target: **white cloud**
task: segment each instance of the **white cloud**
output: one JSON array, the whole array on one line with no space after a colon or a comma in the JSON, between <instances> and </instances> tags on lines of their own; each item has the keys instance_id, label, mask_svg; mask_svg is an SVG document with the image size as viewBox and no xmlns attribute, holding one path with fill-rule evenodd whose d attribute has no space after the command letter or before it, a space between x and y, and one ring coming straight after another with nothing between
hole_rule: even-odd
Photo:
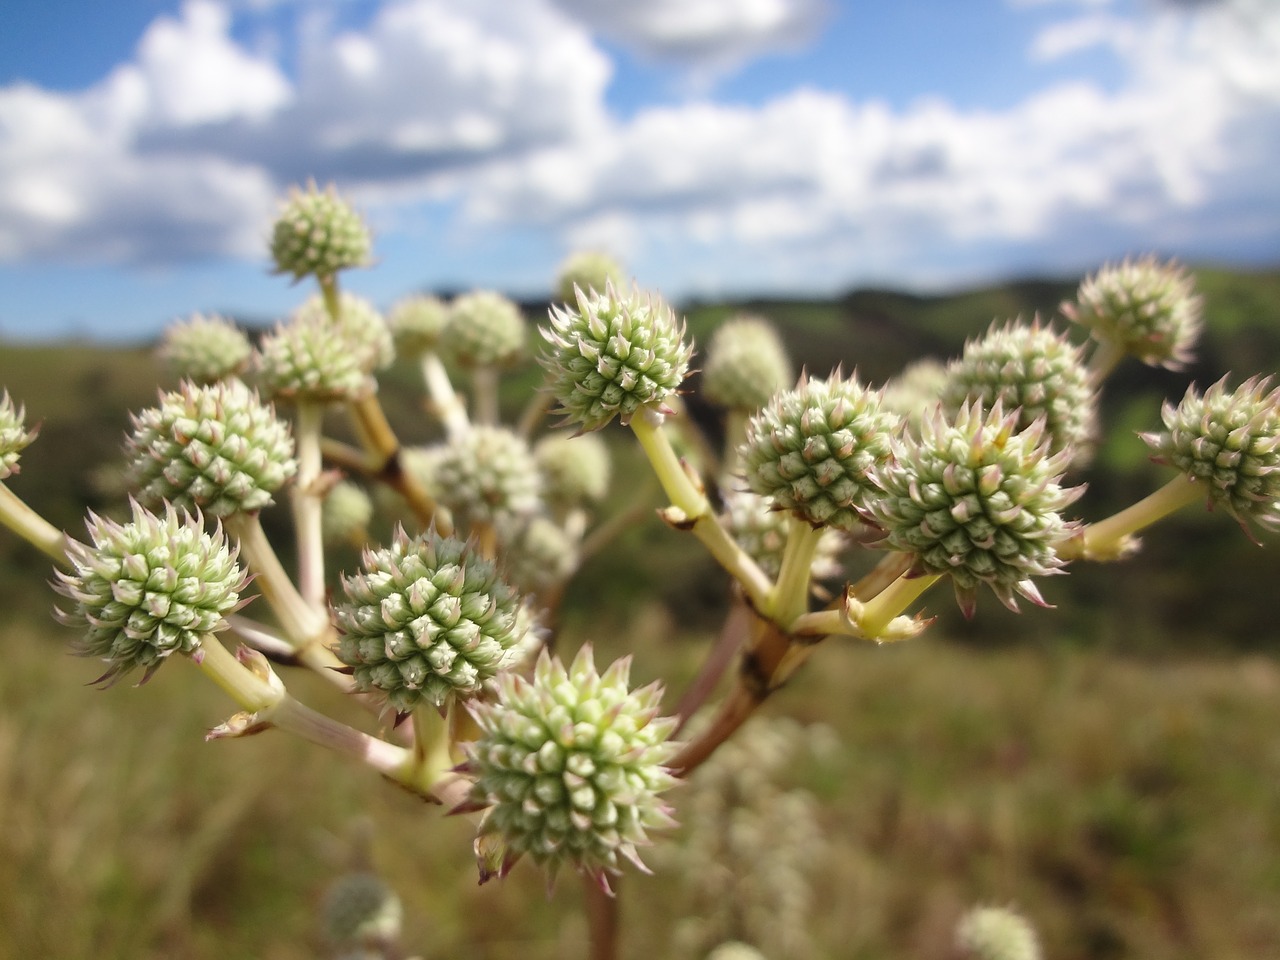
<instances>
[{"instance_id":1,"label":"white cloud","mask_svg":"<svg viewBox=\"0 0 1280 960\"><path fill-rule=\"evenodd\" d=\"M553 0L558 6L594 29L644 54L713 70L728 70L761 53L795 48L813 37L827 13L827 0L645 0Z\"/></svg>"},{"instance_id":2,"label":"white cloud","mask_svg":"<svg viewBox=\"0 0 1280 960\"><path fill-rule=\"evenodd\" d=\"M1104 13L1093 13L1049 25L1034 37L1030 53L1034 60L1046 62L1098 46L1110 47L1118 53L1124 54L1130 51L1134 43L1140 40L1140 32L1136 23L1118 16Z\"/></svg>"}]
</instances>

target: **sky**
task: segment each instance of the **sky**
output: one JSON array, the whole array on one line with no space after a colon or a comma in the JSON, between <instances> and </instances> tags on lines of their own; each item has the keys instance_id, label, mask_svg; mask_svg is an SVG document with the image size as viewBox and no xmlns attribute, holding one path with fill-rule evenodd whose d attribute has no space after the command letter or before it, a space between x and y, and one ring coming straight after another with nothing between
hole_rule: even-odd
<instances>
[{"instance_id":1,"label":"sky","mask_svg":"<svg viewBox=\"0 0 1280 960\"><path fill-rule=\"evenodd\" d=\"M546 296L563 257L586 247L614 253L641 284L673 298L836 294L864 285L939 292L1017 276L1078 276L1111 260L1144 253L1242 267L1280 264L1280 0L243 0L5 0L0 6L0 338L146 339L197 310L267 321L284 316L312 291L271 274L265 247L272 220L291 184L331 182L366 215L374 232L375 267L344 274L343 285L385 306L413 290L489 287L527 298Z\"/></svg>"}]
</instances>

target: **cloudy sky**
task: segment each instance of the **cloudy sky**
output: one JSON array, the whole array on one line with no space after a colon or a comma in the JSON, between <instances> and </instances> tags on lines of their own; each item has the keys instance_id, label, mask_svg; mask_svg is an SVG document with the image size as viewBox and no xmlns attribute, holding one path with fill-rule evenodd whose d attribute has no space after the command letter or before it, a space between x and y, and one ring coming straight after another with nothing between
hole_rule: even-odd
<instances>
[{"instance_id":1,"label":"cloudy sky","mask_svg":"<svg viewBox=\"0 0 1280 960\"><path fill-rule=\"evenodd\" d=\"M525 295L544 295L560 260L572 249L598 246L619 255L642 282L676 297L753 293L833 293L867 283L936 290L1020 274L1076 274L1117 256L1151 250L1200 262L1280 263L1280 2L1271 0L252 0L5 0L0 11L0 336L153 336L167 321L200 309L266 317L284 315L304 293L269 273L263 246L280 194L308 177L335 182L373 222L378 267L348 275L347 286L384 304L415 288L490 286Z\"/></svg>"}]
</instances>

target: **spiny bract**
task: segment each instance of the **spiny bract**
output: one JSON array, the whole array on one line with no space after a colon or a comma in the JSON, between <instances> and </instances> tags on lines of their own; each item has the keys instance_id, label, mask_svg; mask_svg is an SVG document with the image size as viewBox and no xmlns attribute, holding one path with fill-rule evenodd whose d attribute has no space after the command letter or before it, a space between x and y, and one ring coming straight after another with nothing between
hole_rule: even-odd
<instances>
[{"instance_id":1,"label":"spiny bract","mask_svg":"<svg viewBox=\"0 0 1280 960\"><path fill-rule=\"evenodd\" d=\"M900 423L898 416L881 409L879 393L862 386L855 376L847 378L837 374L829 379L802 379L797 388L776 395L770 403L749 420L742 449L743 469L749 488L814 526L831 526L848 532L861 527L867 496L876 492L867 472L890 455L890 439Z\"/></svg>"},{"instance_id":2,"label":"spiny bract","mask_svg":"<svg viewBox=\"0 0 1280 960\"><path fill-rule=\"evenodd\" d=\"M1194 293L1194 279L1182 266L1172 261L1162 264L1152 255L1135 262L1127 259L1118 265L1108 264L1080 284L1075 303L1065 302L1060 309L1065 317L1090 329L1096 340L1116 346L1149 365L1180 369L1189 362L1202 325L1202 298Z\"/></svg>"},{"instance_id":3,"label":"spiny bract","mask_svg":"<svg viewBox=\"0 0 1280 960\"><path fill-rule=\"evenodd\" d=\"M196 314L183 321L170 325L166 330L158 352L159 357L178 377L200 383L210 383L243 373L247 367L252 350L248 337L231 321L218 315L208 316Z\"/></svg>"},{"instance_id":4,"label":"spiny bract","mask_svg":"<svg viewBox=\"0 0 1280 960\"><path fill-rule=\"evenodd\" d=\"M6 389L0 402L0 480L6 479L19 471L20 454L33 440L37 431L33 429L29 431L25 428L25 408L15 405Z\"/></svg>"},{"instance_id":5,"label":"spiny bract","mask_svg":"<svg viewBox=\"0 0 1280 960\"><path fill-rule=\"evenodd\" d=\"M332 184L322 192L311 182L305 191L294 188L283 206L273 227L270 247L277 273L292 274L296 280L309 275L332 278L339 270L368 265L371 244L369 232L361 216L339 196Z\"/></svg>"},{"instance_id":6,"label":"spiny bract","mask_svg":"<svg viewBox=\"0 0 1280 960\"><path fill-rule=\"evenodd\" d=\"M177 391L161 393L159 405L131 416L133 429L126 441L129 479L145 506L155 507L166 501L216 517L259 510L272 503L272 496L297 470L290 428L244 384L235 380L204 386L184 382Z\"/></svg>"},{"instance_id":7,"label":"spiny bract","mask_svg":"<svg viewBox=\"0 0 1280 960\"><path fill-rule=\"evenodd\" d=\"M978 400L989 410L998 399L1006 410L1019 412L1018 429L1024 429L1043 417L1051 454L1068 449L1073 460L1090 448L1096 428L1096 395L1080 350L1050 326L1042 326L1037 318L1030 326L1014 320L1002 326L994 323L984 337L966 342L962 357L950 363L942 399L947 416L953 416L967 403Z\"/></svg>"},{"instance_id":8,"label":"spiny bract","mask_svg":"<svg viewBox=\"0 0 1280 960\"><path fill-rule=\"evenodd\" d=\"M873 472L881 494L870 499L869 518L886 531L885 546L914 555L912 573L917 575L950 574L961 610L972 616L978 585L986 582L1005 605L1016 610L1015 592L1040 605L1044 603L1031 578L1060 572L1063 565L1055 550L1075 527L1059 514L1083 492L1083 487L1065 488L1058 483L1066 464L1066 453L1050 454L1042 420L1019 432L1016 413L1006 414L998 401L987 414L977 401L963 407L951 422L939 412L923 423L919 438L908 435L894 441L892 457Z\"/></svg>"},{"instance_id":9,"label":"spiny bract","mask_svg":"<svg viewBox=\"0 0 1280 960\"><path fill-rule=\"evenodd\" d=\"M556 306L550 310L550 326L540 330L548 345L540 360L549 374L549 386L567 420L578 424L586 431L598 429L617 416L625 423L642 408L661 409L667 397L679 387L686 375L693 350L684 340L684 326L662 299L635 291L621 295L611 280L602 292L578 292L575 306Z\"/></svg>"},{"instance_id":10,"label":"spiny bract","mask_svg":"<svg viewBox=\"0 0 1280 960\"><path fill-rule=\"evenodd\" d=\"M784 346L772 324L765 318L748 314L738 314L716 329L707 348L701 387L709 400L729 409L753 412L766 405L776 393L792 386L794 382L792 367Z\"/></svg>"},{"instance_id":11,"label":"spiny bract","mask_svg":"<svg viewBox=\"0 0 1280 960\"><path fill-rule=\"evenodd\" d=\"M193 654L208 635L225 627L224 615L237 608L247 579L220 529L207 533L199 516L181 515L169 504L160 517L133 502L131 521L122 524L90 514L88 529L93 546L72 540L67 550L73 573L57 572L55 590L76 603L71 611L57 611L61 622L81 628L85 635L73 646L78 654L104 660L110 667L99 681L108 681L141 667L148 677L171 653Z\"/></svg>"},{"instance_id":12,"label":"spiny bract","mask_svg":"<svg viewBox=\"0 0 1280 960\"><path fill-rule=\"evenodd\" d=\"M442 706L453 696L471 696L504 665L506 653L523 639L517 631L528 622L519 616L520 598L499 576L494 564L476 554L460 540L442 537L433 530L412 538L398 528L389 547L365 551L361 573L341 580L345 598L335 608L336 622L342 634L335 652L351 669L358 690L382 692L392 710L405 714L421 703Z\"/></svg>"},{"instance_id":13,"label":"spiny bract","mask_svg":"<svg viewBox=\"0 0 1280 960\"><path fill-rule=\"evenodd\" d=\"M669 738L676 720L658 717L661 689L656 683L631 693L628 689L630 658L615 662L603 675L597 674L589 645L581 650L568 669L545 653L540 656L531 682L510 671L498 676L495 702L474 703L471 710L482 733L468 748L468 768L476 777L470 805L489 807L480 829L480 837L497 836L506 846L498 871L503 876L526 853L553 876L565 863L605 885L609 874L619 874L623 858L640 865L637 848L648 843L648 831L673 825L667 807L658 796L676 782L665 766L676 750Z\"/></svg>"},{"instance_id":14,"label":"spiny bract","mask_svg":"<svg viewBox=\"0 0 1280 960\"><path fill-rule=\"evenodd\" d=\"M1270 378L1250 378L1228 393L1226 377L1212 385L1202 396L1191 386L1177 408L1166 401L1161 412L1167 431L1142 434L1143 439L1154 449L1156 461L1170 464L1194 479L1206 482L1209 500L1222 506L1241 523L1250 518L1271 531L1280 530L1280 388L1270 389Z\"/></svg>"}]
</instances>

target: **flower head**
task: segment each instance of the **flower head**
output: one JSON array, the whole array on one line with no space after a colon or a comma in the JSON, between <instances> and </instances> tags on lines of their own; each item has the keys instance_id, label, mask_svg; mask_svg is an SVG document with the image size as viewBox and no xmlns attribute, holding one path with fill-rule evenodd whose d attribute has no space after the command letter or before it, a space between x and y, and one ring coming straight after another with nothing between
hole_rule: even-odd
<instances>
[{"instance_id":1,"label":"flower head","mask_svg":"<svg viewBox=\"0 0 1280 960\"><path fill-rule=\"evenodd\" d=\"M6 479L19 471L20 453L35 439L38 429L26 430L25 425L25 408L15 405L6 390L0 400L0 480Z\"/></svg>"},{"instance_id":2,"label":"flower head","mask_svg":"<svg viewBox=\"0 0 1280 960\"><path fill-rule=\"evenodd\" d=\"M976 907L965 914L957 926L956 935L957 944L971 960L1040 960L1042 954L1033 928L1023 917L1008 908L996 907Z\"/></svg>"},{"instance_id":3,"label":"flower head","mask_svg":"<svg viewBox=\"0 0 1280 960\"><path fill-rule=\"evenodd\" d=\"M424 295L412 295L395 302L388 313L387 322L392 334L396 352L405 357L416 357L429 350L435 349L449 322L449 309L439 297Z\"/></svg>"},{"instance_id":4,"label":"flower head","mask_svg":"<svg viewBox=\"0 0 1280 960\"><path fill-rule=\"evenodd\" d=\"M1051 454L1068 449L1073 458L1090 447L1096 430L1096 395L1080 350L1050 326L1042 326L1037 318L1030 326L1013 320L1002 326L994 324L984 337L967 342L962 357L950 364L942 398L947 415L954 416L964 405L977 399L988 410L999 400L1005 410L1019 412L1018 429L1024 429L1043 418Z\"/></svg>"},{"instance_id":5,"label":"flower head","mask_svg":"<svg viewBox=\"0 0 1280 960\"><path fill-rule=\"evenodd\" d=\"M1065 302L1060 309L1067 318L1090 329L1095 339L1119 347L1149 365L1179 369L1189 362L1202 325L1202 298L1195 294L1193 277L1177 262L1160 263L1152 255L1136 261L1126 260L1118 265L1110 264L1084 280L1079 289L1075 303Z\"/></svg>"},{"instance_id":6,"label":"flower head","mask_svg":"<svg viewBox=\"0 0 1280 960\"><path fill-rule=\"evenodd\" d=\"M184 509L198 510L215 517L259 510L272 503L272 496L297 470L289 427L248 388L237 380L204 386L184 382L177 391L160 394L160 404L132 416L133 427L125 446L130 480L145 506L157 506L166 500Z\"/></svg>"},{"instance_id":7,"label":"flower head","mask_svg":"<svg viewBox=\"0 0 1280 960\"><path fill-rule=\"evenodd\" d=\"M273 227L270 247L277 273L292 274L296 280L305 276L332 277L340 270L368 265L370 250L370 237L368 229L360 215L339 196L332 184L322 192L311 182L305 191L294 188L283 205Z\"/></svg>"},{"instance_id":8,"label":"flower head","mask_svg":"<svg viewBox=\"0 0 1280 960\"><path fill-rule=\"evenodd\" d=\"M442 504L469 524L497 522L504 518L528 516L540 507L541 478L527 441L505 426L475 425L439 448L430 461L428 488Z\"/></svg>"},{"instance_id":9,"label":"flower head","mask_svg":"<svg viewBox=\"0 0 1280 960\"><path fill-rule=\"evenodd\" d=\"M655 297L634 292L622 295L610 280L602 292L578 292L575 306L552 307L549 326L540 330L548 345L540 361L548 372L550 388L566 418L588 431L598 429L618 415L625 424L641 408L661 409L667 396L677 389L686 376L693 349L684 339L684 328L668 305Z\"/></svg>"},{"instance_id":10,"label":"flower head","mask_svg":"<svg viewBox=\"0 0 1280 960\"><path fill-rule=\"evenodd\" d=\"M1143 439L1155 450L1155 460L1174 466L1192 479L1205 481L1211 503L1220 504L1242 524L1249 518L1270 531L1280 529L1280 388L1270 388L1270 378L1249 378L1233 391L1228 390L1225 376L1201 395L1193 385L1177 407L1165 402L1162 413L1166 431L1143 434Z\"/></svg>"},{"instance_id":11,"label":"flower head","mask_svg":"<svg viewBox=\"0 0 1280 960\"><path fill-rule=\"evenodd\" d=\"M559 267L555 289L556 299L565 303L575 303L578 289L587 293L604 291L607 284L622 285L626 279L622 266L610 255L597 251L582 251L570 255Z\"/></svg>"},{"instance_id":12,"label":"flower head","mask_svg":"<svg viewBox=\"0 0 1280 960\"><path fill-rule=\"evenodd\" d=\"M330 316L328 307L321 295L314 295L302 303L294 313L293 321L301 323L329 324L343 340L353 355L354 362L367 373L385 369L395 360L395 347L391 332L381 314L371 302L364 298L344 291L338 298L339 315L336 319Z\"/></svg>"},{"instance_id":13,"label":"flower head","mask_svg":"<svg viewBox=\"0 0 1280 960\"><path fill-rule=\"evenodd\" d=\"M551 433L541 438L534 446L534 455L542 478L544 494L548 500L568 506L577 506L585 502L597 502L603 499L608 490L611 468L609 451L605 441L595 434L569 435L565 433Z\"/></svg>"},{"instance_id":14,"label":"flower head","mask_svg":"<svg viewBox=\"0 0 1280 960\"><path fill-rule=\"evenodd\" d=\"M195 314L186 320L168 326L158 351L161 360L175 372L178 377L198 383L211 383L244 372L248 364L252 348L247 336L231 321L220 316Z\"/></svg>"},{"instance_id":15,"label":"flower head","mask_svg":"<svg viewBox=\"0 0 1280 960\"><path fill-rule=\"evenodd\" d=\"M987 583L1005 605L1016 610L1015 592L1041 605L1043 601L1031 578L1060 572L1063 564L1055 549L1075 528L1059 513L1083 492L1083 487L1065 488L1059 482L1066 463L1066 451L1051 455L1042 420L1020 431L1016 413L1005 414L998 400L988 414L977 401L963 407L950 422L939 412L923 423L919 438L908 435L894 441L892 458L875 468L875 480L882 493L870 500L868 516L886 532L885 546L914 555L915 575L950 574L958 601L967 616L974 611L978 584Z\"/></svg>"},{"instance_id":16,"label":"flower head","mask_svg":"<svg viewBox=\"0 0 1280 960\"><path fill-rule=\"evenodd\" d=\"M898 417L882 409L878 392L866 388L854 377L844 378L838 374L827 380L803 378L795 389L781 393L749 420L741 453L747 482L753 492L772 499L778 509L787 510L814 526L831 526L848 532L862 526L861 510L865 509L867 496L876 492L867 472L890 455L890 438L900 424Z\"/></svg>"},{"instance_id":17,"label":"flower head","mask_svg":"<svg viewBox=\"0 0 1280 960\"><path fill-rule=\"evenodd\" d=\"M348 480L342 480L333 485L325 495L322 508L322 530L324 539L330 543L362 543L366 537L368 526L373 517L374 509L373 501L364 488Z\"/></svg>"},{"instance_id":18,"label":"flower head","mask_svg":"<svg viewBox=\"0 0 1280 960\"><path fill-rule=\"evenodd\" d=\"M665 766L676 750L668 739L675 726L674 718L658 718L661 689L655 684L633 692L628 690L630 659L615 662L603 675L597 673L589 646L582 649L568 668L544 653L538 660L531 682L509 671L498 676L495 702L474 703L471 710L482 733L468 748L470 770L476 777L471 804L489 807L481 827L481 837L496 836L505 844L505 855L497 872L502 876L525 854L554 875L565 863L605 885L609 874L619 874L623 858L640 865L637 848L648 843L649 830L671 826L671 818L659 795L676 782Z\"/></svg>"},{"instance_id":19,"label":"flower head","mask_svg":"<svg viewBox=\"0 0 1280 960\"><path fill-rule=\"evenodd\" d=\"M740 313L717 328L708 345L702 383L705 394L715 403L731 409L753 412L766 405L776 393L790 387L794 382L792 367L783 344L771 323L762 317Z\"/></svg>"},{"instance_id":20,"label":"flower head","mask_svg":"<svg viewBox=\"0 0 1280 960\"><path fill-rule=\"evenodd\" d=\"M207 533L199 516L181 515L169 504L160 517L132 503L132 521L122 524L90 514L88 526L92 546L73 540L67 551L72 573L57 572L56 590L75 603L73 609L57 611L61 622L83 629L84 635L74 648L80 655L103 659L110 667L99 681L110 681L141 667L147 679L171 653L192 655L208 635L225 628L224 616L238 607L247 579L220 529Z\"/></svg>"},{"instance_id":21,"label":"flower head","mask_svg":"<svg viewBox=\"0 0 1280 960\"><path fill-rule=\"evenodd\" d=\"M452 358L464 367L500 367L512 365L523 355L526 347L526 323L518 305L500 293L485 290L468 293L457 297L450 306L448 321L441 340Z\"/></svg>"},{"instance_id":22,"label":"flower head","mask_svg":"<svg viewBox=\"0 0 1280 960\"><path fill-rule=\"evenodd\" d=\"M406 714L421 702L441 707L453 696L470 697L504 665L506 653L523 639L519 629L529 621L519 616L520 600L516 592L501 579L493 563L477 555L463 541L442 537L432 530L412 538L398 529L389 547L365 551L361 572L341 580L345 598L335 606L336 621L342 634L335 653L352 671L356 686L363 691L379 691L393 710Z\"/></svg>"}]
</instances>

